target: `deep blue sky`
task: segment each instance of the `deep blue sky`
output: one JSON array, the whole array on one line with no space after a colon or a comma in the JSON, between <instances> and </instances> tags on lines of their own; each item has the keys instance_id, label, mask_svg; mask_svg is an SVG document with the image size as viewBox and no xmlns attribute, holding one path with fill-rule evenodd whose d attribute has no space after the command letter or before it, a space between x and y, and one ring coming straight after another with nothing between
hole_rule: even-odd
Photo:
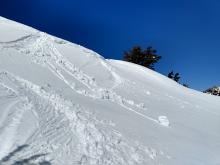
<instances>
[{"instance_id":1,"label":"deep blue sky","mask_svg":"<svg viewBox=\"0 0 220 165\"><path fill-rule=\"evenodd\" d=\"M182 81L187 83L194 89L202 90L214 85L220 85L220 0L0 0L0 15L7 18L26 24L48 33L68 40L94 50L106 58L121 59L124 51L129 49L135 45L140 45L144 47L152 46L158 50L158 54L164 58L156 65L156 70L162 74L166 74L172 70L180 72L182 77Z\"/></svg>"}]
</instances>

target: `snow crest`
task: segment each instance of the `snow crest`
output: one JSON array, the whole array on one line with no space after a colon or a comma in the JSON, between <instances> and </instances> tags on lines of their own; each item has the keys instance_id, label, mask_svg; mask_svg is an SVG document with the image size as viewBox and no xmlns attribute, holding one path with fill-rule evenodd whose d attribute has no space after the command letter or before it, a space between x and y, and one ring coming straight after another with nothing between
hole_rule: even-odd
<instances>
[{"instance_id":1,"label":"snow crest","mask_svg":"<svg viewBox=\"0 0 220 165\"><path fill-rule=\"evenodd\" d=\"M43 165L47 164L60 165L143 165L151 164L160 165L186 165L216 164L220 163L219 154L219 130L220 102L219 97L215 97L183 87L175 82L160 74L140 66L126 62L114 60L107 60L90 50L28 27L0 17L0 165L7 165L30 164Z\"/></svg>"},{"instance_id":2,"label":"snow crest","mask_svg":"<svg viewBox=\"0 0 220 165\"><path fill-rule=\"evenodd\" d=\"M73 90L79 94L96 99L102 99L111 101L120 105L124 108L140 116L153 122L159 124L158 120L134 110L134 108L141 109L145 109L145 105L142 103L135 103L135 101L127 99L113 91L113 89L121 84L123 80L113 71L114 69L109 65L104 60L99 58L101 60L101 64L110 71L115 79L115 83L112 89L103 88L99 87L96 83L95 78L89 76L82 71L67 60L56 48L52 43L55 42L55 38L48 35L45 33L39 32L35 35L32 35L24 37L15 41L8 42L3 44L3 48L7 48L11 47L16 49L26 54L31 56L33 62L48 68L51 72L66 84ZM75 79L86 87L82 89L76 89ZM68 80L64 75L64 73L74 78L75 80Z\"/></svg>"}]
</instances>

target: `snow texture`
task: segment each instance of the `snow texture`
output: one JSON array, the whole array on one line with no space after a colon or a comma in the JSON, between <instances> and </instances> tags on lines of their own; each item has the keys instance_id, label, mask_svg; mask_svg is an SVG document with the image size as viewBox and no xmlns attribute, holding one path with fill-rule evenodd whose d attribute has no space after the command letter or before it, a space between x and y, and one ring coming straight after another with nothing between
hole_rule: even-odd
<instances>
[{"instance_id":1,"label":"snow texture","mask_svg":"<svg viewBox=\"0 0 220 165\"><path fill-rule=\"evenodd\" d=\"M121 61L105 59L96 53L83 47L55 37L18 23L0 17L0 165L30 164L49 165L129 165L203 165L215 165L220 164L220 98L204 94L184 87L156 72L137 65Z\"/></svg>"}]
</instances>

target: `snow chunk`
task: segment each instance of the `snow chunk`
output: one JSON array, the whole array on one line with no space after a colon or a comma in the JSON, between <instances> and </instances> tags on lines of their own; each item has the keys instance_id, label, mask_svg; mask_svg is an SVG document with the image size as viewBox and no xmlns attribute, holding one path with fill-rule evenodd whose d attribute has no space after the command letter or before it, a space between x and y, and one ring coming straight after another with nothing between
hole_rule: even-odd
<instances>
[{"instance_id":1,"label":"snow chunk","mask_svg":"<svg viewBox=\"0 0 220 165\"><path fill-rule=\"evenodd\" d=\"M170 125L168 118L165 116L159 116L158 119L159 123L164 126L169 127Z\"/></svg>"}]
</instances>

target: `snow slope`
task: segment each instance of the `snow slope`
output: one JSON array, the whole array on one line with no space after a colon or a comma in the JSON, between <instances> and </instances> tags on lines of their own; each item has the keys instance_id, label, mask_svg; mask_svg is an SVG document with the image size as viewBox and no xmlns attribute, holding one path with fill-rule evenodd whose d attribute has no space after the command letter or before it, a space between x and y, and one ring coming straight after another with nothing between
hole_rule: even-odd
<instances>
[{"instance_id":1,"label":"snow slope","mask_svg":"<svg viewBox=\"0 0 220 165\"><path fill-rule=\"evenodd\" d=\"M137 65L117 60L107 60L96 53L83 47L49 35L18 23L0 17L0 165L19 164L89 165L191 165L220 165L220 98L208 95L183 87L162 75Z\"/></svg>"}]
</instances>

